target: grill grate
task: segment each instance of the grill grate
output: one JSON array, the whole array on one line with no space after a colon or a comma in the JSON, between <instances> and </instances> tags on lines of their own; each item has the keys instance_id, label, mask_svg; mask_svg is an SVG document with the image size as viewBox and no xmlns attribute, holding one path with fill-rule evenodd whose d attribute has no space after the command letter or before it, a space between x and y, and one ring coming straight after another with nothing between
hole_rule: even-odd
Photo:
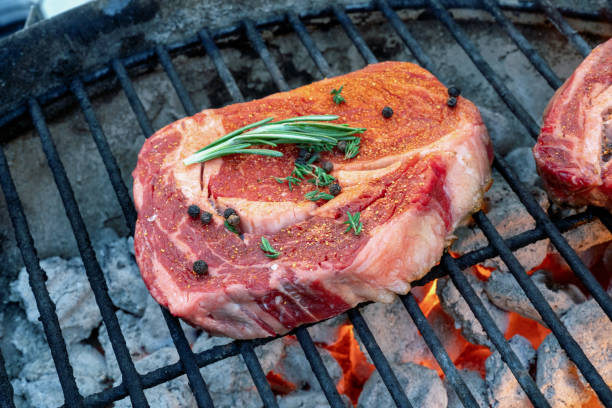
<instances>
[{"instance_id":1,"label":"grill grate","mask_svg":"<svg viewBox=\"0 0 612 408\"><path fill-rule=\"evenodd\" d=\"M67 406L103 406L129 395L134 406L148 407L143 390L186 374L199 407L213 407L213 402L198 368L232 356L242 355L265 406L276 407L277 403L253 349L275 339L236 341L195 354L191 350L177 319L162 309L168 327L180 358L178 362L141 375L136 372L108 295L106 285L64 168L47 127L40 104L58 97L63 91L56 91L38 99L30 98L26 106L18 108L0 119L0 127L27 110L38 133L76 239L96 301L101 311L124 381L118 386L83 398L78 391L55 310L44 282L45 273L41 270L31 234L3 150L0 145L0 183L8 206L16 237L30 280ZM438 277L449 275L535 407L549 406L533 379L514 353L464 275L462 269L499 255L569 356L575 363L605 406L612 407L612 392L524 271L511 251L548 237L611 320L612 301L561 234L586 221L599 219L612 231L612 215L597 207L561 220L552 221L517 179L502 158L496 156L494 164L536 222L535 228L507 239L501 237L483 212L478 212L473 217L491 244L455 259L445 254L441 263L415 285L423 284ZM74 79L69 88L83 112L130 230L134 230L136 214L128 191L88 97L85 85L113 72L118 79L145 137L152 135L154 131L126 70L126 66L136 65L150 58L158 59L171 82L187 114L192 115L197 112L170 59L169 52L176 48L159 45L153 50L122 61L114 59L110 67L86 77ZM290 89L256 28L262 25L246 19L237 26L211 34L205 30L200 31L197 37L212 60L219 75L234 102L245 100L224 61L213 39L240 31L244 32L280 91ZM377 62L376 58L346 12L380 10L421 65L436 74L436 67L386 0L376 0L370 4L342 7L336 6L317 14L333 14L367 63ZM426 4L438 20L442 22L513 113L534 138L540 130L536 121L516 99L438 0L427 0ZM400 298L453 388L466 407L478 406L411 293ZM358 309L354 308L347 313L397 406L411 406L394 373ZM558 88L562 82L524 37L503 14L496 0L482 0L483 9L489 12L553 89ZM306 328L293 330L331 406L344 407L343 403ZM333 75L332 69L314 43L297 14L290 12L285 16L275 17L264 23L288 22L298 36L321 73L326 76ZM539 0L540 5L530 3L523 8L539 10L539 5L553 23L584 56L590 52L590 47L547 0ZM13 407L12 392L0 353L0 406ZM406 6L423 7L422 2L413 2Z\"/></svg>"}]
</instances>

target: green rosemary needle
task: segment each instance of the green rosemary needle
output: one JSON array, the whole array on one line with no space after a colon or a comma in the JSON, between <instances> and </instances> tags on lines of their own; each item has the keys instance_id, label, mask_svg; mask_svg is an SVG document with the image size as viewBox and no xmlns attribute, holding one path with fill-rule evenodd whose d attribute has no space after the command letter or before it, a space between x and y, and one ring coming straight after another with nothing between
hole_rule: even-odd
<instances>
[{"instance_id":1,"label":"green rosemary needle","mask_svg":"<svg viewBox=\"0 0 612 408\"><path fill-rule=\"evenodd\" d=\"M280 255L280 252L273 248L269 241L264 237L262 235L261 241L260 248L268 258L275 259Z\"/></svg>"},{"instance_id":2,"label":"green rosemary needle","mask_svg":"<svg viewBox=\"0 0 612 408\"><path fill-rule=\"evenodd\" d=\"M352 214L348 211L346 212L347 216L347 220L342 224L348 224L348 226L346 230L345 229L345 233L350 231L353 230L353 234L355 235L359 235L363 229L363 225L361 221L360 220L360 212L355 212L357 213Z\"/></svg>"},{"instance_id":3,"label":"green rosemary needle","mask_svg":"<svg viewBox=\"0 0 612 408\"><path fill-rule=\"evenodd\" d=\"M308 116L299 116L274 122L272 122L274 118L269 118L256 122L235 130L227 134L194 153L182 161L186 165L203 162L216 158L239 153L279 157L284 156L281 152L269 149L250 148L254 145L268 145L274 147L280 144L295 144L316 151L322 151L331 150L338 142L343 140L349 143L359 138L355 135L362 133L367 129L351 127L347 124L327 123L339 118L335 115L310 115Z\"/></svg>"}]
</instances>

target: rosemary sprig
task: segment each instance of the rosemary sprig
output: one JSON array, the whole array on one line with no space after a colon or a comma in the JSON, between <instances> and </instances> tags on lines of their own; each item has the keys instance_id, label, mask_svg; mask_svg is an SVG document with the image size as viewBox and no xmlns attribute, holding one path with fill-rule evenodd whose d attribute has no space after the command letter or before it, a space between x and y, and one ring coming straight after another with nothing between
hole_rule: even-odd
<instances>
[{"instance_id":1,"label":"rosemary sprig","mask_svg":"<svg viewBox=\"0 0 612 408\"><path fill-rule=\"evenodd\" d=\"M359 152L360 143L360 139L359 137L355 137L355 138L349 141L348 142L346 146L345 153L345 158L350 159L355 157Z\"/></svg>"},{"instance_id":2,"label":"rosemary sprig","mask_svg":"<svg viewBox=\"0 0 612 408\"><path fill-rule=\"evenodd\" d=\"M348 224L348 226L346 230L345 229L345 233L350 231L353 230L353 234L355 235L359 235L361 233L363 226L362 222L360 220L360 212L357 212L353 214L349 213L351 212L349 211L346 212L347 216L347 220L342 224Z\"/></svg>"},{"instance_id":3,"label":"rosemary sprig","mask_svg":"<svg viewBox=\"0 0 612 408\"><path fill-rule=\"evenodd\" d=\"M252 145L268 145L274 147L280 144L297 144L308 148L314 151L321 151L330 150L342 140L350 142L357 138L356 134L362 133L367 129L351 127L346 124L326 123L339 118L335 115L311 115L309 116L299 116L283 120L272 122L273 118L269 118L248 125L227 134L194 153L182 162L186 165L203 162L216 158L239 153L279 157L284 156L281 152L269 149L252 149Z\"/></svg>"},{"instance_id":4,"label":"rosemary sprig","mask_svg":"<svg viewBox=\"0 0 612 408\"><path fill-rule=\"evenodd\" d=\"M309 183L324 187L327 186L336 180L334 177L327 173L320 167L310 164L305 164L295 163L291 175L284 178L275 177L275 180L280 183L288 182L289 190L292 191L292 187L301 183L308 174L315 178L307 180Z\"/></svg>"},{"instance_id":5,"label":"rosemary sprig","mask_svg":"<svg viewBox=\"0 0 612 408\"><path fill-rule=\"evenodd\" d=\"M324 187L329 185L337 179L326 172L320 167L312 165L314 171L313 175L315 178L306 181L313 184L316 186L320 186Z\"/></svg>"},{"instance_id":6,"label":"rosemary sprig","mask_svg":"<svg viewBox=\"0 0 612 408\"><path fill-rule=\"evenodd\" d=\"M262 236L261 241L260 248L268 258L275 259L280 255L280 252L273 248L270 243L266 238Z\"/></svg>"},{"instance_id":7,"label":"rosemary sprig","mask_svg":"<svg viewBox=\"0 0 612 408\"><path fill-rule=\"evenodd\" d=\"M338 90L334 89L329 93L333 95L333 102L338 105L345 102L345 98L341 95L344 85L342 85Z\"/></svg>"},{"instance_id":8,"label":"rosemary sprig","mask_svg":"<svg viewBox=\"0 0 612 408\"><path fill-rule=\"evenodd\" d=\"M229 224L227 220L225 220L224 224L225 228L231 232L232 232L239 235L239 232L237 228L230 224Z\"/></svg>"},{"instance_id":9,"label":"rosemary sprig","mask_svg":"<svg viewBox=\"0 0 612 408\"><path fill-rule=\"evenodd\" d=\"M334 198L334 196L330 194L323 192L322 192L317 189L316 190L306 193L304 197L307 199L311 201L315 201L315 202L322 199L326 200L330 200Z\"/></svg>"}]
</instances>

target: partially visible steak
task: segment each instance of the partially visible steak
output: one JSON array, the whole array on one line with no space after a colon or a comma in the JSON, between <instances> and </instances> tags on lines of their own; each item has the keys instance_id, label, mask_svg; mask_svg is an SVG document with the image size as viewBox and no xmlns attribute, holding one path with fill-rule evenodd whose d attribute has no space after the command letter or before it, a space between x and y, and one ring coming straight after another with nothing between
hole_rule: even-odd
<instances>
[{"instance_id":1,"label":"partially visible steak","mask_svg":"<svg viewBox=\"0 0 612 408\"><path fill-rule=\"evenodd\" d=\"M462 97L454 108L447 106L447 89L429 72L411 63L389 62L369 66L365 69L255 101L205 111L165 127L145 142L134 171L134 197L138 212L135 240L136 256L143 278L154 297L174 314L211 332L238 338L258 338L283 333L299 325L328 318L366 300L389 302L395 293L407 293L410 282L423 276L439 259L456 226L478 208L490 180L491 145L477 108ZM186 167L181 160L229 131L268 117L283 118L313 114L337 114L341 123L364 128L359 156L348 160L338 152L325 152L322 158L334 162L333 175L339 180L343 191L330 201L313 203L303 196L315 188L305 181L291 191L286 184L280 184L273 178L289 176L298 152L294 145L281 146L284 156L279 158L250 155L233 155ZM240 214L243 239L224 228L223 210L231 206ZM345 233L346 212L361 212L362 234ZM187 216L187 206L194 204L214 215L208 226ZM258 246L263 234L281 254L277 259L268 259ZM209 265L207 276L196 276L192 270L193 262L202 259ZM329 92L343 85L344 104L335 105ZM394 115L386 120L380 113L384 106L393 107Z\"/></svg>"},{"instance_id":2,"label":"partially visible steak","mask_svg":"<svg viewBox=\"0 0 612 408\"><path fill-rule=\"evenodd\" d=\"M579 66L552 98L544 114L543 125L537 143L533 149L537 167L551 197L556 201L578 206L590 204L606 207L612 209L612 46L612 39L597 47Z\"/></svg>"}]
</instances>

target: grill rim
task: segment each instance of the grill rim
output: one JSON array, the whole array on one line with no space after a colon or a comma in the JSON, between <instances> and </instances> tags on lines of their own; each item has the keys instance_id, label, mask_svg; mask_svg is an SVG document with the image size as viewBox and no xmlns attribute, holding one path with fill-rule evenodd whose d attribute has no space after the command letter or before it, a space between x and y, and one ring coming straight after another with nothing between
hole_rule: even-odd
<instances>
[{"instance_id":1,"label":"grill rim","mask_svg":"<svg viewBox=\"0 0 612 408\"><path fill-rule=\"evenodd\" d=\"M472 300L475 306L469 305L478 310L480 301L476 295L464 295L472 290L461 270L475 260L487 255L495 256L501 254L512 273L518 276L526 273L522 267L514 265L513 255L508 256L507 251L512 248L529 244L531 239L550 238L568 262L574 271L579 270L587 279L590 273L564 239L555 225L540 208L530 194L526 192L502 159L496 158L494 166L501 173L530 213L536 219L537 227L506 240L484 231L490 242L486 247L480 248L467 254L456 260L452 258L447 254L443 257L442 265L433 269L428 275L449 275L458 287L468 302ZM177 377L185 373L183 366L191 366L184 361L183 354L187 355L192 351L180 350L174 335L172 336L181 358L178 362L152 371L144 375L135 374L136 378L129 378L123 383L118 386L87 397L83 400L77 389L75 394L66 393L72 386L76 387L71 367L68 361L64 343L60 333L58 323L57 328L60 352L62 344L66 358L58 355L58 359L53 356L57 367L59 359L68 363L67 370L64 374L64 383L60 372L60 379L66 399L65 404L69 406L80 406L83 401L86 405L99 406L129 395L133 400L135 406L147 406L145 401L140 400L140 394L144 398L142 391L143 387L148 388ZM212 406L212 401L197 367L201 367L230 356L241 354L249 370L265 406L278 406L252 348L273 340L278 337L266 339L250 341L235 341L225 346L218 346L200 353L192 355L196 365L194 376L200 378L201 384L194 385L187 369L189 381L199 406ZM70 199L71 188L57 154L54 150L53 142L46 126L39 102L32 98L28 102L29 108L34 124L37 128L50 165L52 169L69 217L84 261L91 249L85 226L80 218L78 207L74 198ZM348 35L368 64L376 59L346 13L347 12L380 10L395 29L406 45L421 64L435 74L435 69L426 55L416 41L409 45L410 35L404 23L398 17L395 25L393 21L393 10L385 0L379 0L367 4L372 9L364 10L362 4L354 7L335 7L331 10ZM536 136L539 131L537 123L534 134L533 119L511 95L508 103L508 94L503 92L504 86L494 86L497 75L488 65L441 4L436 0L427 0L428 4L436 16L448 29L485 77L494 87L513 113L518 116L532 136ZM11 200L16 206L8 205L17 240L32 281L33 276L43 277L43 273L38 264L38 260L24 214L11 177L1 145L0 146L0 179L7 203ZM359 312L360 305L348 312L349 317L362 341L366 347L394 400L398 406L410 406L408 401L394 374ZM72 83L70 89L76 98L84 113L99 151L102 156L110 178L123 210L126 221L130 226L130 211L125 209L132 205L128 194L126 199L122 196L120 183L114 183L113 178L118 174L118 168L113 166L114 159L110 153L103 153L106 140L98 123L98 130L94 130L97 123L91 104L87 107L88 98L83 84L88 82L77 78ZM257 28L272 24L278 24L278 17L272 17L270 21L257 24L251 21L243 21L237 27L227 31L232 33L238 30L244 29L251 43L266 65L275 83L281 88L286 85L275 63L270 56ZM139 99L132 86L131 81L125 69L131 62L116 59L111 62L112 70L119 80L122 88L126 94L145 136L149 136L154 132ZM492 325L481 322L488 332L497 329L499 336L493 333L493 337L500 337L498 349L507 349L502 354L502 358L511 362L510 367L529 396L535 406L549 406L527 372L527 378L522 377L524 373L519 361L518 367L512 362L516 357L495 325L491 320ZM318 365L315 360L320 359L316 348L308 346L309 335L306 329L308 324L289 333L296 333L305 352L317 376L330 403L333 407L340 406L341 400L334 395L335 387L329 387L329 380L325 379L325 373L330 378L324 366L314 369ZM205 47L208 55L212 58L219 73L229 91L233 84L238 92L230 96L237 101L243 98L231 75L223 77L222 72L225 65L219 53L214 56L215 45L213 39L223 35L223 29L215 35L208 36L209 42L205 45L207 32L202 30L198 36ZM159 45L152 51L148 51L144 59L157 57L175 88L187 113L193 106L189 107L189 96L185 91L182 98L178 88L182 85L178 76L170 74L173 70L171 60L167 60L168 64L163 62L164 56L172 48ZM583 221L599 217L610 230L610 215L600 209L590 208L582 213L556 222L561 229L570 228ZM449 365L441 366L449 371L448 377L454 377L452 384L465 406L475 406L475 400L463 383L451 361ZM424 317L420 318L414 307L420 310L411 294L400 297L410 315L421 332L432 328ZM304 38L310 38L305 28L300 36L298 29L294 29L307 49L318 67L325 69L322 55L317 64L316 47L312 41L308 45ZM604 389L595 383L593 387L606 405L612 406L609 388L604 384ZM445 361L444 356L445 350L434 346L431 350L437 360ZM90 263L87 273L94 272L99 268L94 254L86 263ZM279 19L289 21L293 27L300 26L296 22L300 22L300 16L283 16ZM486 215L480 212L474 216L481 230L487 221ZM610 318L612 301L608 298L601 300L605 310ZM33 288L36 295L44 297L46 286L40 282L37 289ZM500 23L505 30L515 42L521 38L508 33L508 28L513 26L511 22L509 26ZM531 53L532 58L528 57L533 65L540 71L536 65L546 62L540 61ZM129 372L133 367L133 363L128 352L126 365ZM551 20L558 17L545 8L545 12ZM208 400L197 398L197 391L208 396ZM485 0L485 4L491 9L491 5L496 6L494 2ZM44 319L45 329L49 343L52 342L47 332L46 318ZM0 376L0 385L5 386L4 377ZM51 314L57 319L51 302ZM105 75L111 73L111 68L107 67ZM556 24L562 27L563 17ZM181 333L175 332L180 343ZM0 119L0 127L7 122ZM33 270L28 269L28 258ZM427 345L436 343L431 338ZM62 171L64 180L57 183L57 178L62 179ZM36 275L36 269L40 269L40 276ZM105 287L103 276L100 284ZM74 400L70 401L67 396L73 396ZM168 325L172 335L171 321ZM485 309L483 316L489 316ZM404 25L405 30L397 29ZM112 334L109 329L109 336L117 336ZM110 298L101 302L110 302ZM461 283L464 279L467 286ZM91 276L96 279L95 272ZM120 337L121 331L117 324ZM598 284L594 287L596 293ZM209 49L214 52L209 54ZM599 290L603 290L599 285Z\"/></svg>"}]
</instances>

